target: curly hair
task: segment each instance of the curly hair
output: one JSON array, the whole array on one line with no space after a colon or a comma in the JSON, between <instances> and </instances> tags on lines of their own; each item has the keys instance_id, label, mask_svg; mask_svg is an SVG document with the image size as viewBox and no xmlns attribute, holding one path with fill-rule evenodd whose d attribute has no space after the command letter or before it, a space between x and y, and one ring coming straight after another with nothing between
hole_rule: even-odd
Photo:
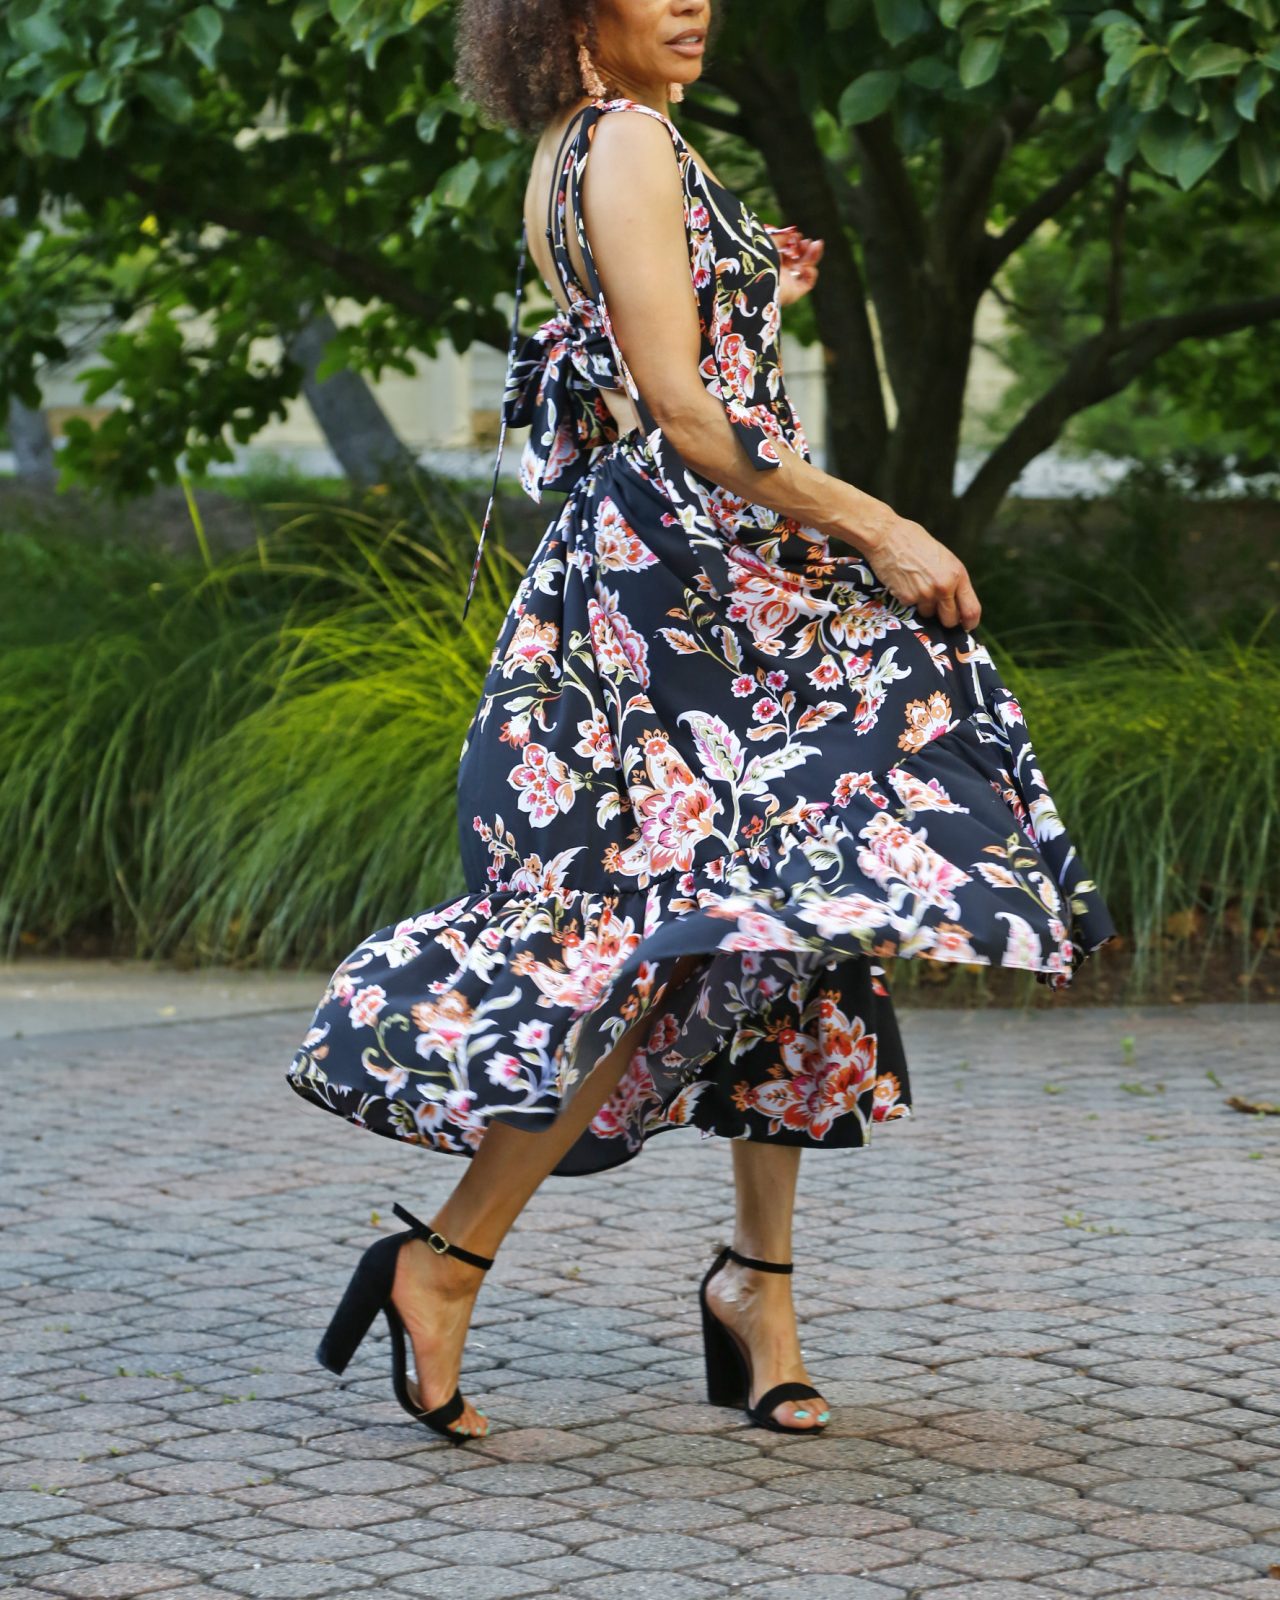
<instances>
[{"instance_id":1,"label":"curly hair","mask_svg":"<svg viewBox=\"0 0 1280 1600\"><path fill-rule=\"evenodd\" d=\"M455 82L491 120L532 136L541 132L558 114L584 96L576 41L581 37L597 60L596 0L459 0L456 33ZM709 30L708 48L715 39L722 7L716 5Z\"/></svg>"}]
</instances>

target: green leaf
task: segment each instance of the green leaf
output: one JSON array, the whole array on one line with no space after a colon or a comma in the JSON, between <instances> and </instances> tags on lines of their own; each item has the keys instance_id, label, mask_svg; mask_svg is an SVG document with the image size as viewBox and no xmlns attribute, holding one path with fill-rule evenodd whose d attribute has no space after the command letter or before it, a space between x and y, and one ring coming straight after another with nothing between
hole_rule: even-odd
<instances>
[{"instance_id":1,"label":"green leaf","mask_svg":"<svg viewBox=\"0 0 1280 1600\"><path fill-rule=\"evenodd\" d=\"M1099 13L1090 23L1088 33L1100 31L1113 26L1117 28L1142 34L1143 30L1141 23L1130 14L1114 9L1108 9Z\"/></svg>"},{"instance_id":2,"label":"green leaf","mask_svg":"<svg viewBox=\"0 0 1280 1600\"><path fill-rule=\"evenodd\" d=\"M939 10L939 18L947 28L955 28L959 23L965 12L980 0L942 0Z\"/></svg>"},{"instance_id":3,"label":"green leaf","mask_svg":"<svg viewBox=\"0 0 1280 1600\"><path fill-rule=\"evenodd\" d=\"M1251 62L1242 72L1235 87L1233 104L1240 116L1251 122L1256 119L1257 104L1263 93L1271 88L1271 84L1264 74L1259 62Z\"/></svg>"},{"instance_id":4,"label":"green leaf","mask_svg":"<svg viewBox=\"0 0 1280 1600\"><path fill-rule=\"evenodd\" d=\"M198 7L184 18L179 33L183 41L204 66L213 71L216 61L216 47L222 36L224 25L220 14L212 5L206 4Z\"/></svg>"},{"instance_id":5,"label":"green leaf","mask_svg":"<svg viewBox=\"0 0 1280 1600\"><path fill-rule=\"evenodd\" d=\"M1153 54L1138 62L1131 76L1130 96L1140 111L1149 112L1157 110L1164 102L1171 74L1171 69L1168 60L1159 54Z\"/></svg>"},{"instance_id":6,"label":"green leaf","mask_svg":"<svg viewBox=\"0 0 1280 1600\"><path fill-rule=\"evenodd\" d=\"M1179 115L1186 118L1194 118L1199 110L1200 102L1199 92L1180 78L1175 78L1168 92L1168 106Z\"/></svg>"},{"instance_id":7,"label":"green leaf","mask_svg":"<svg viewBox=\"0 0 1280 1600\"><path fill-rule=\"evenodd\" d=\"M954 88L958 82L953 66L939 57L930 55L918 57L906 65L902 75L908 82L932 91Z\"/></svg>"},{"instance_id":8,"label":"green leaf","mask_svg":"<svg viewBox=\"0 0 1280 1600\"><path fill-rule=\"evenodd\" d=\"M886 111L896 97L899 81L899 72L888 69L872 69L849 84L841 96L836 113L844 126L854 126L870 120Z\"/></svg>"},{"instance_id":9,"label":"green leaf","mask_svg":"<svg viewBox=\"0 0 1280 1600\"><path fill-rule=\"evenodd\" d=\"M1236 47L1213 41L1206 41L1197 47L1193 53L1184 76L1190 81L1216 76L1234 75L1250 62L1251 58L1246 52Z\"/></svg>"},{"instance_id":10,"label":"green leaf","mask_svg":"<svg viewBox=\"0 0 1280 1600\"><path fill-rule=\"evenodd\" d=\"M59 94L37 106L31 120L32 133L42 147L51 154L64 159L75 160L83 150L87 130L84 118L66 95Z\"/></svg>"},{"instance_id":11,"label":"green leaf","mask_svg":"<svg viewBox=\"0 0 1280 1600\"><path fill-rule=\"evenodd\" d=\"M975 88L990 80L997 70L1002 56L1004 42L1001 36L986 34L978 34L967 38L959 54L958 68L961 85L967 89Z\"/></svg>"},{"instance_id":12,"label":"green leaf","mask_svg":"<svg viewBox=\"0 0 1280 1600\"><path fill-rule=\"evenodd\" d=\"M306 35L314 23L321 18L328 16L328 0L299 0L292 13L291 24L294 34L300 41L305 39Z\"/></svg>"},{"instance_id":13,"label":"green leaf","mask_svg":"<svg viewBox=\"0 0 1280 1600\"><path fill-rule=\"evenodd\" d=\"M420 111L415 124L416 136L425 144L432 144L443 120L454 108L443 98L438 98Z\"/></svg>"},{"instance_id":14,"label":"green leaf","mask_svg":"<svg viewBox=\"0 0 1280 1600\"><path fill-rule=\"evenodd\" d=\"M100 104L95 115L95 131L99 142L106 147L114 142L117 130L121 128L121 117L125 112L127 103L125 97L118 93L113 93L111 97Z\"/></svg>"},{"instance_id":15,"label":"green leaf","mask_svg":"<svg viewBox=\"0 0 1280 1600\"><path fill-rule=\"evenodd\" d=\"M1127 105L1117 111L1105 161L1106 170L1113 176L1119 176L1133 160L1137 152L1141 121Z\"/></svg>"},{"instance_id":16,"label":"green leaf","mask_svg":"<svg viewBox=\"0 0 1280 1600\"><path fill-rule=\"evenodd\" d=\"M1256 126L1250 125L1243 129L1236 146L1240 181L1248 191L1264 202L1270 201L1280 181L1280 155L1273 140L1265 137Z\"/></svg>"},{"instance_id":17,"label":"green leaf","mask_svg":"<svg viewBox=\"0 0 1280 1600\"><path fill-rule=\"evenodd\" d=\"M481 174L481 165L474 156L466 159L444 173L434 192L439 203L455 210L464 208L468 203L475 186Z\"/></svg>"},{"instance_id":18,"label":"green leaf","mask_svg":"<svg viewBox=\"0 0 1280 1600\"><path fill-rule=\"evenodd\" d=\"M105 97L108 91L108 79L98 68L93 68L84 74L74 90L74 98L78 103L87 105L100 103Z\"/></svg>"},{"instance_id":19,"label":"green leaf","mask_svg":"<svg viewBox=\"0 0 1280 1600\"><path fill-rule=\"evenodd\" d=\"M931 19L922 0L875 0L875 9L879 28L882 36L890 44L896 46L928 27Z\"/></svg>"},{"instance_id":20,"label":"green leaf","mask_svg":"<svg viewBox=\"0 0 1280 1600\"><path fill-rule=\"evenodd\" d=\"M848 28L854 24L862 13L864 0L827 0L825 17L827 29L832 32L837 32Z\"/></svg>"},{"instance_id":21,"label":"green leaf","mask_svg":"<svg viewBox=\"0 0 1280 1600\"><path fill-rule=\"evenodd\" d=\"M1175 162L1175 178L1182 190L1189 190L1209 170L1229 146L1230 140L1216 140L1205 130L1198 126L1189 127Z\"/></svg>"},{"instance_id":22,"label":"green leaf","mask_svg":"<svg viewBox=\"0 0 1280 1600\"><path fill-rule=\"evenodd\" d=\"M1044 38L1049 48L1051 57L1055 59L1065 52L1070 42L1070 26L1066 19L1058 14L1033 25L1034 30Z\"/></svg>"},{"instance_id":23,"label":"green leaf","mask_svg":"<svg viewBox=\"0 0 1280 1600\"><path fill-rule=\"evenodd\" d=\"M1190 125L1166 109L1154 115L1140 129L1137 145L1144 158L1154 171L1168 177L1175 177L1179 157Z\"/></svg>"},{"instance_id":24,"label":"green leaf","mask_svg":"<svg viewBox=\"0 0 1280 1600\"><path fill-rule=\"evenodd\" d=\"M39 55L48 55L60 49L69 49L71 41L54 17L50 15L51 7L42 7L26 17L10 20L8 27L10 34L23 50Z\"/></svg>"},{"instance_id":25,"label":"green leaf","mask_svg":"<svg viewBox=\"0 0 1280 1600\"><path fill-rule=\"evenodd\" d=\"M164 117L176 122L184 122L190 117L194 109L194 102L186 86L178 79L170 75L150 70L138 72L136 83L139 90Z\"/></svg>"}]
</instances>

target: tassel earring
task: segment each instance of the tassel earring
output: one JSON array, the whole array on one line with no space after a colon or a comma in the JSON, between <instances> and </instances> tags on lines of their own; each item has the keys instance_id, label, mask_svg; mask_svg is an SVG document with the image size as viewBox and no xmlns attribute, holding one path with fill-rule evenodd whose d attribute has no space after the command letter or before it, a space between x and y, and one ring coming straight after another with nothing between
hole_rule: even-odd
<instances>
[{"instance_id":1,"label":"tassel earring","mask_svg":"<svg viewBox=\"0 0 1280 1600\"><path fill-rule=\"evenodd\" d=\"M678 102L684 99L684 87L683 83L677 80L669 83L668 88L668 99L672 102Z\"/></svg>"},{"instance_id":2,"label":"tassel earring","mask_svg":"<svg viewBox=\"0 0 1280 1600\"><path fill-rule=\"evenodd\" d=\"M589 52L586 42L582 40L578 47L578 59L581 82L586 93L595 98L608 98L608 88L600 77Z\"/></svg>"}]
</instances>

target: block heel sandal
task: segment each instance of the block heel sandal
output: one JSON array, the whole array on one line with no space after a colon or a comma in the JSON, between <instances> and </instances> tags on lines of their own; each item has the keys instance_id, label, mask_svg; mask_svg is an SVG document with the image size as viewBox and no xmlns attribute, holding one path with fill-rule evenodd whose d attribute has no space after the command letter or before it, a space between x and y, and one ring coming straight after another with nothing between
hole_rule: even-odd
<instances>
[{"instance_id":1,"label":"block heel sandal","mask_svg":"<svg viewBox=\"0 0 1280 1600\"><path fill-rule=\"evenodd\" d=\"M390 1332L393 1391L401 1407L418 1421L458 1445L472 1436L450 1427L464 1412L465 1404L459 1387L444 1404L428 1410L416 1404L410 1396L407 1378L407 1339L404 1324L391 1301L397 1259L402 1245L413 1239L423 1239L437 1254L447 1254L485 1271L494 1261L453 1244L396 1203L393 1207L394 1214L409 1225L406 1231L377 1240L362 1255L316 1351L318 1361L335 1375L343 1373L380 1311L385 1315Z\"/></svg>"},{"instance_id":2,"label":"block heel sandal","mask_svg":"<svg viewBox=\"0 0 1280 1600\"><path fill-rule=\"evenodd\" d=\"M711 1310L706 1289L712 1278L731 1260L752 1270L791 1274L794 1265L768 1262L746 1257L725 1245L704 1276L699 1291L703 1331L708 1400L711 1404L730 1407L742 1406L749 1420L758 1426L778 1432L815 1434L825 1432L825 1426L796 1426L780 1422L771 1415L774 1408L786 1401L821 1397L820 1391L809 1384L797 1381L783 1382L769 1389L752 1408L749 1403L752 1375L750 1353L737 1335Z\"/></svg>"}]
</instances>

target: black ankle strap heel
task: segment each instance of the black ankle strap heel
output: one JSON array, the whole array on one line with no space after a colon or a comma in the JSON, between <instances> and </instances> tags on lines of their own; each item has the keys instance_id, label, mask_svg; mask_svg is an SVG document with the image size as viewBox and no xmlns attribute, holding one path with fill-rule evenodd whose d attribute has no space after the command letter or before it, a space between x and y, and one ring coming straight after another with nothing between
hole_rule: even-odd
<instances>
[{"instance_id":1,"label":"black ankle strap heel","mask_svg":"<svg viewBox=\"0 0 1280 1600\"><path fill-rule=\"evenodd\" d=\"M424 1224L398 1203L394 1203L392 1209L397 1217L408 1224L413 1234L422 1239L437 1253L450 1255L483 1270L488 1270L494 1263L494 1258L488 1258L451 1243L435 1230Z\"/></svg>"},{"instance_id":2,"label":"black ankle strap heel","mask_svg":"<svg viewBox=\"0 0 1280 1600\"><path fill-rule=\"evenodd\" d=\"M704 1276L699 1290L708 1399L711 1404L743 1407L749 1420L758 1426L774 1431L811 1434L824 1432L824 1426L796 1426L780 1422L772 1416L773 1409L786 1401L821 1397L819 1390L805 1382L789 1381L775 1385L762 1395L754 1407L749 1404L752 1376L750 1354L739 1338L712 1310L708 1300L707 1285L729 1260L753 1270L786 1274L793 1273L793 1264L768 1262L745 1256L726 1244Z\"/></svg>"},{"instance_id":3,"label":"black ankle strap heel","mask_svg":"<svg viewBox=\"0 0 1280 1600\"><path fill-rule=\"evenodd\" d=\"M396 1203L392 1212L408 1225L408 1231L380 1238L365 1251L357 1264L346 1290L318 1346L316 1359L333 1373L342 1374L380 1311L385 1315L390 1332L393 1392L401 1407L415 1419L458 1445L471 1436L450 1426L462 1415L466 1405L458 1387L444 1404L428 1410L420 1406L412 1398L408 1389L406 1337L405 1327L392 1302L396 1263L402 1245L412 1239L422 1239L438 1254L447 1254L485 1271L494 1260L457 1246Z\"/></svg>"},{"instance_id":4,"label":"black ankle strap heel","mask_svg":"<svg viewBox=\"0 0 1280 1600\"><path fill-rule=\"evenodd\" d=\"M793 1263L778 1263L768 1262L744 1256L728 1246L724 1246L723 1253L726 1258L751 1269L786 1274L792 1274L794 1269Z\"/></svg>"}]
</instances>

